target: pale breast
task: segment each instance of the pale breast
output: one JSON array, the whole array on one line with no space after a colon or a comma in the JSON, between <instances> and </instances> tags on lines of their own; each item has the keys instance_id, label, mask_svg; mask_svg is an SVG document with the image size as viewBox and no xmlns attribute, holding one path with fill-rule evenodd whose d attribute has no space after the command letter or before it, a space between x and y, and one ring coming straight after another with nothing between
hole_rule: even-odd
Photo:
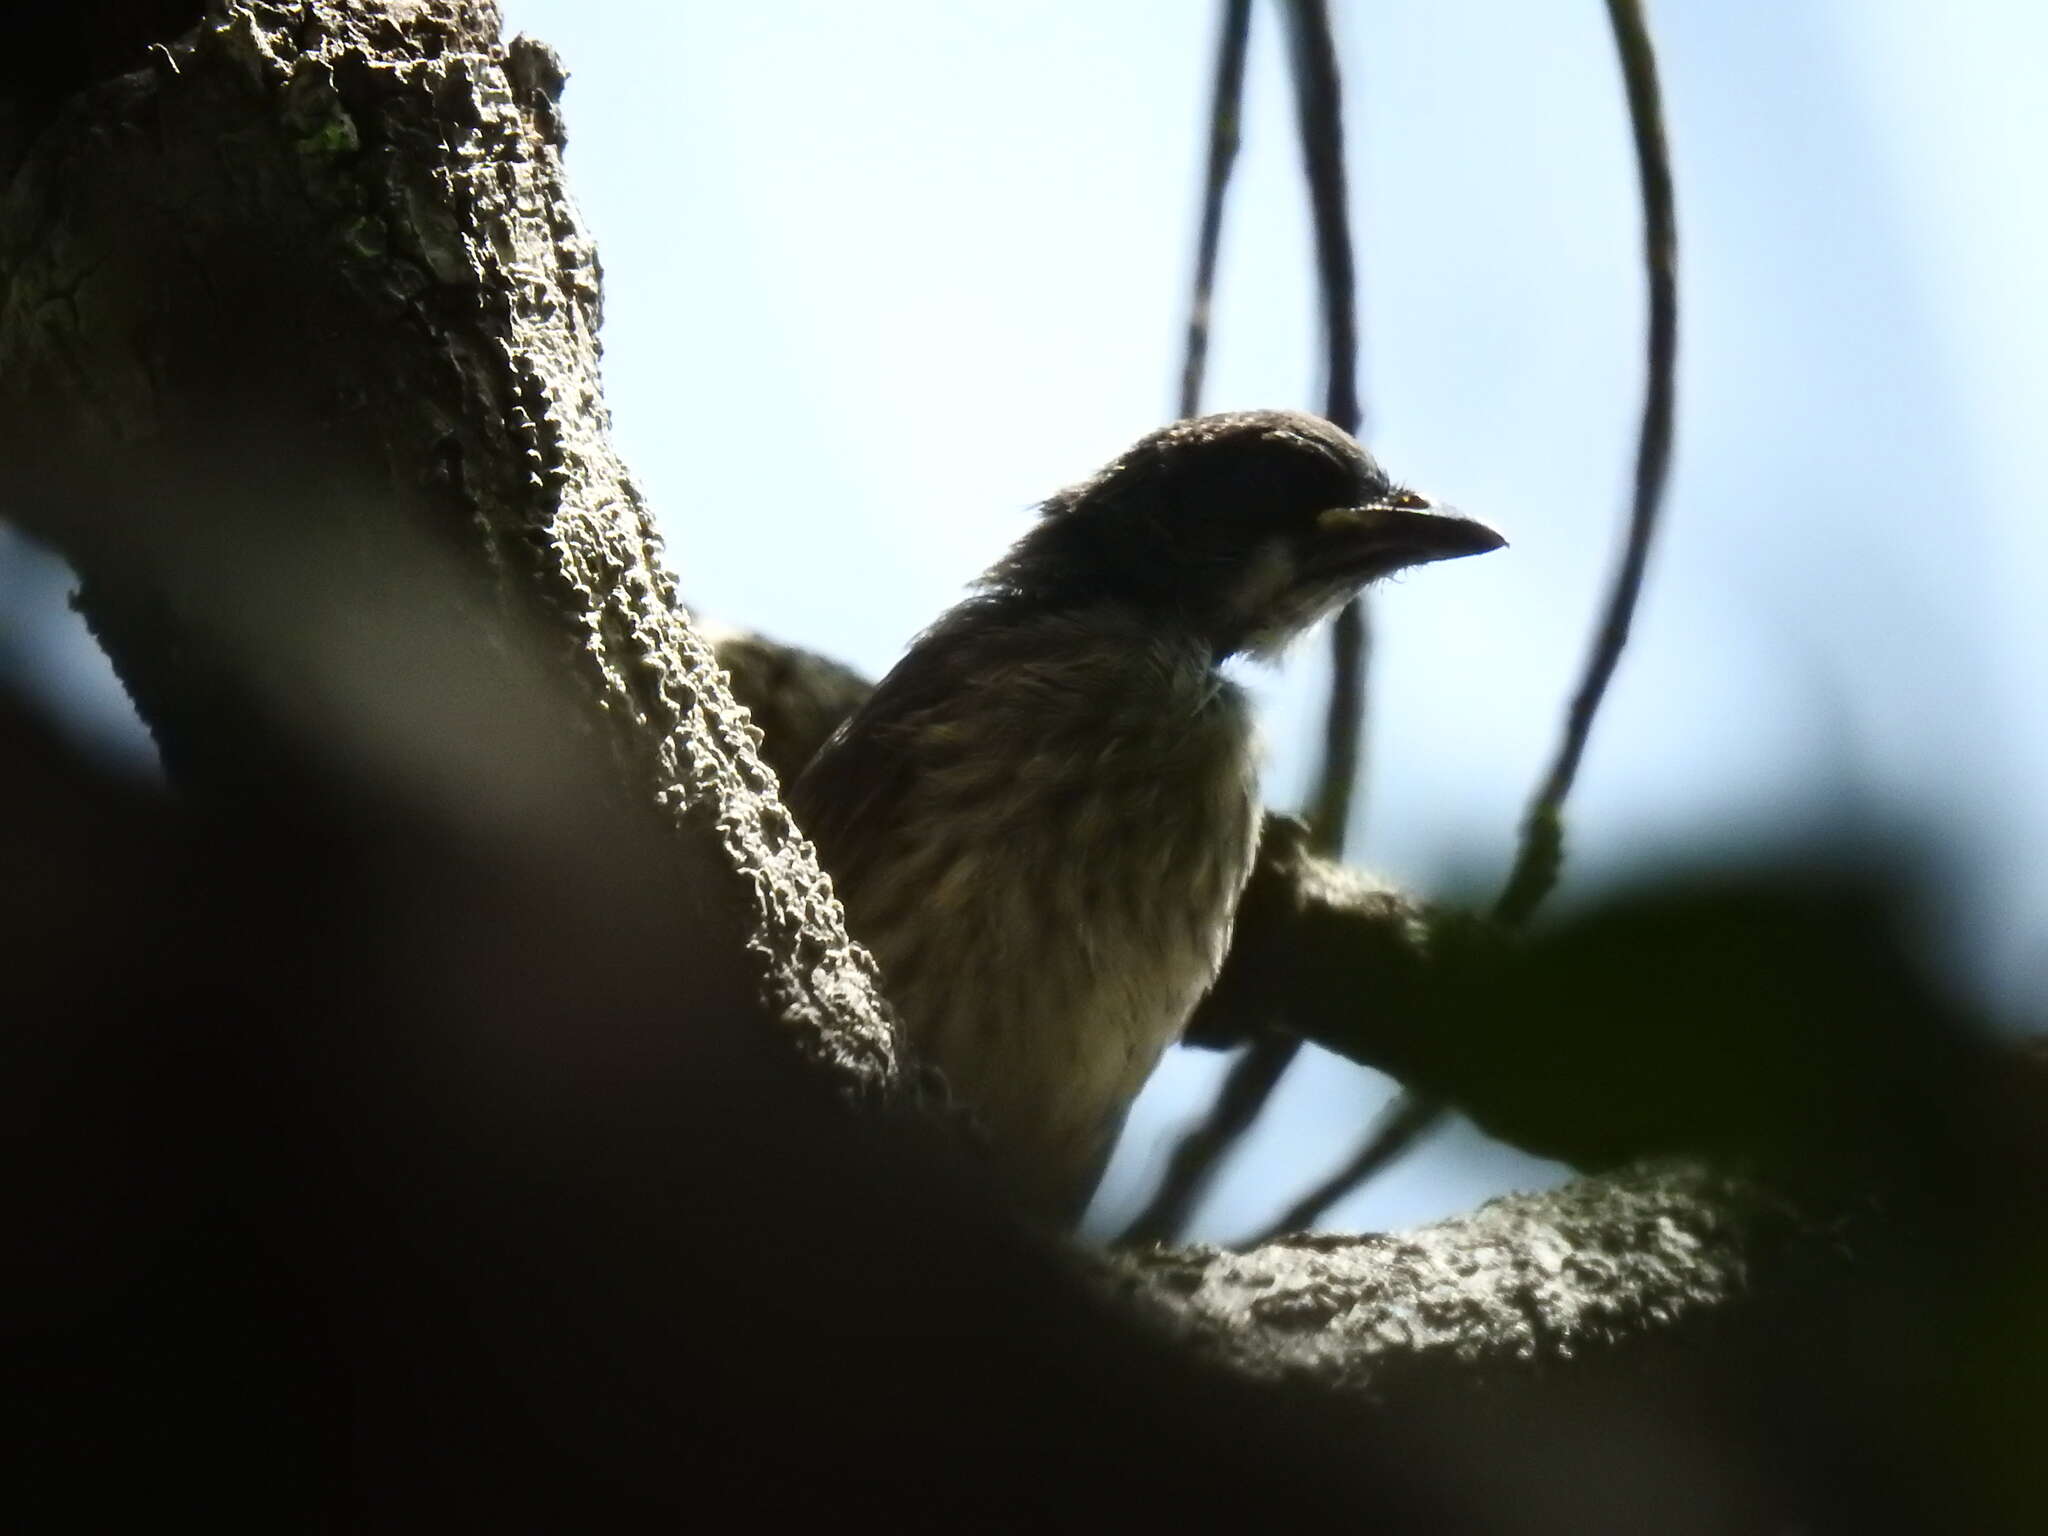
<instances>
[{"instance_id":1,"label":"pale breast","mask_svg":"<svg viewBox=\"0 0 2048 1536\"><path fill-rule=\"evenodd\" d=\"M1091 1180L1123 1112L1218 971L1257 832L1254 766L1245 701L1197 649L1171 647L1141 628L1103 615L1045 619L987 636L945 635L953 676L910 696L915 707L855 723L885 746L890 774L869 767L857 814L824 818L820 843L857 935L872 948L913 1040L987 1126L999 1155L1026 1187L1058 1203Z\"/></svg>"}]
</instances>

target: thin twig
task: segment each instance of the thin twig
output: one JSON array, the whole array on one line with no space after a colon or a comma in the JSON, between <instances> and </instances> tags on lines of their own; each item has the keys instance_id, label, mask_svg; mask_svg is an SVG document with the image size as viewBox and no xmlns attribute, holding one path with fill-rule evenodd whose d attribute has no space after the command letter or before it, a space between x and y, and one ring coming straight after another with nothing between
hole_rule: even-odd
<instances>
[{"instance_id":1,"label":"thin twig","mask_svg":"<svg viewBox=\"0 0 2048 1536\"><path fill-rule=\"evenodd\" d=\"M1354 435L1361 425L1362 414L1356 387L1357 326L1356 287L1343 156L1340 79L1327 7L1323 0L1283 0L1288 23L1299 132L1312 207L1326 356L1326 417Z\"/></svg>"},{"instance_id":2,"label":"thin twig","mask_svg":"<svg viewBox=\"0 0 2048 1536\"><path fill-rule=\"evenodd\" d=\"M1224 0L1217 50L1217 65L1211 105L1209 150L1194 285L1190 303L1178 414L1184 418L1197 414L1205 374L1213 292L1226 194L1240 143L1241 104L1252 0Z\"/></svg>"},{"instance_id":3,"label":"thin twig","mask_svg":"<svg viewBox=\"0 0 2048 1536\"><path fill-rule=\"evenodd\" d=\"M1175 1146L1166 1172L1152 1199L1123 1231L1122 1242L1169 1242L1178 1236L1211 1186L1224 1156L1251 1126L1294 1057L1300 1042L1292 1036L1266 1035L1255 1041L1234 1061L1207 1114Z\"/></svg>"},{"instance_id":4,"label":"thin twig","mask_svg":"<svg viewBox=\"0 0 2048 1536\"><path fill-rule=\"evenodd\" d=\"M1333 859L1342 853L1351 821L1365 742L1365 698L1370 646L1369 614L1363 601L1355 598L1340 609L1332 628L1331 680L1324 735L1324 750L1318 781L1306 813L1312 851Z\"/></svg>"},{"instance_id":5,"label":"thin twig","mask_svg":"<svg viewBox=\"0 0 2048 1536\"><path fill-rule=\"evenodd\" d=\"M1444 1124L1450 1111L1442 1100L1404 1086L1389 1097L1354 1155L1336 1172L1299 1199L1263 1231L1267 1237L1316 1227L1331 1209L1407 1155Z\"/></svg>"},{"instance_id":6,"label":"thin twig","mask_svg":"<svg viewBox=\"0 0 2048 1536\"><path fill-rule=\"evenodd\" d=\"M1640 177L1648 294L1647 375L1638 449L1632 512L1622 559L1555 761L1530 804L1517 861L1493 910L1494 919L1509 929L1524 925L1558 880L1563 854L1563 806L1580 765L1593 722L1626 643L1658 520L1671 454L1674 419L1678 300L1675 202L1652 42L1638 0L1607 0L1623 75ZM1405 1153L1443 1120L1441 1105L1405 1090L1387 1110L1351 1164L1302 1199L1281 1220L1280 1231L1314 1226L1337 1202Z\"/></svg>"},{"instance_id":7,"label":"thin twig","mask_svg":"<svg viewBox=\"0 0 2048 1536\"><path fill-rule=\"evenodd\" d=\"M1579 767L1594 720L1627 640L1661 506L1672 446L1677 342L1677 236L1673 190L1653 48L1638 0L1607 0L1621 63L1639 170L1648 292L1647 378L1637 458L1632 512L1624 553L1555 761L1529 805L1518 859L1495 906L1494 917L1510 927L1523 925L1557 881L1563 857L1563 806Z\"/></svg>"},{"instance_id":8,"label":"thin twig","mask_svg":"<svg viewBox=\"0 0 2048 1536\"><path fill-rule=\"evenodd\" d=\"M1312 209L1326 356L1326 417L1349 432L1358 432L1362 417L1356 381L1356 286L1344 168L1340 73L1325 0L1282 0L1288 22L1300 141ZM1207 1116L1183 1137L1152 1200L1124 1232L1127 1241L1162 1240L1177 1236L1212 1184L1223 1162L1256 1120L1301 1047L1294 1037L1275 1035L1256 1040L1233 1064ZM1312 848L1333 858L1341 852L1350 822L1364 744L1368 625L1363 600L1355 597L1340 611L1332 632L1332 674L1323 759L1308 815ZM1243 34L1232 29L1248 19L1248 9L1226 4L1219 58L1208 186L1187 363L1183 375L1182 415L1194 415L1207 339L1208 281L1212 276L1223 179L1236 148L1235 109L1243 71ZM1226 98L1232 110L1226 148L1223 115Z\"/></svg>"},{"instance_id":9,"label":"thin twig","mask_svg":"<svg viewBox=\"0 0 2048 1536\"><path fill-rule=\"evenodd\" d=\"M1292 1232L1313 1228L1336 1204L1367 1183L1404 1154L1436 1124L1442 1113L1441 1104L1408 1091L1392 1097L1353 1158L1286 1210L1251 1242L1255 1245Z\"/></svg>"},{"instance_id":10,"label":"thin twig","mask_svg":"<svg viewBox=\"0 0 2048 1536\"><path fill-rule=\"evenodd\" d=\"M1326 357L1325 417L1354 435L1361 429L1362 411L1357 384L1358 333L1355 270L1344 159L1340 73L1326 0L1285 0L1303 165L1311 200ZM1332 858L1341 853L1348 832L1364 747L1365 703L1369 632L1362 598L1353 598L1340 613L1332 631L1332 676L1322 765L1309 813L1312 850Z\"/></svg>"}]
</instances>

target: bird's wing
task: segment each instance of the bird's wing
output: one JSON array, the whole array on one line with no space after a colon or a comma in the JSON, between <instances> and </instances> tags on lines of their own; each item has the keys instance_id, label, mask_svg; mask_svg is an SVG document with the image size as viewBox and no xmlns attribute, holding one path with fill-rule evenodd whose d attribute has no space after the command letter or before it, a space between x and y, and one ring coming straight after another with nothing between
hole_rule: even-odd
<instances>
[{"instance_id":1,"label":"bird's wing","mask_svg":"<svg viewBox=\"0 0 2048 1536\"><path fill-rule=\"evenodd\" d=\"M816 753L785 796L803 831L819 846L828 870L864 842L889 835L909 800L922 764L905 735L908 725L960 695L983 658L974 637L989 626L983 605L971 602L951 611L916 641L906 655Z\"/></svg>"}]
</instances>

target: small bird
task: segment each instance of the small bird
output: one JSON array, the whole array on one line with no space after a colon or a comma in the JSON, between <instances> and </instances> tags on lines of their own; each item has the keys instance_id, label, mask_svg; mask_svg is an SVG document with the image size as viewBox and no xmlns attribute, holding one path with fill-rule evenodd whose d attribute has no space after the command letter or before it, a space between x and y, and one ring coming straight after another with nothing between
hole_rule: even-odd
<instances>
[{"instance_id":1,"label":"small bird","mask_svg":"<svg viewBox=\"0 0 2048 1536\"><path fill-rule=\"evenodd\" d=\"M936 620L806 767L789 796L922 1059L934 1065L986 1131L997 1161L1029 1205L1069 1220L1087 1203L1131 1101L1218 972L1253 855L1259 820L1255 738L1244 693L1218 669L1239 653L1269 659L1363 585L1413 565L1493 550L1506 542L1492 529L1395 485L1353 437L1320 418L1283 410L1188 418L1151 433L1093 477L1048 499L1035 525L976 582L973 594Z\"/></svg>"}]
</instances>

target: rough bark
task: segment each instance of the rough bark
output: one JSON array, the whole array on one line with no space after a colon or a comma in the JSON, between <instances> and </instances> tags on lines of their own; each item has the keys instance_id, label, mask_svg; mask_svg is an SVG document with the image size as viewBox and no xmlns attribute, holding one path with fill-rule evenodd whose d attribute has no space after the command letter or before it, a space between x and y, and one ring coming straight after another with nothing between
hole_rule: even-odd
<instances>
[{"instance_id":1,"label":"rough bark","mask_svg":"<svg viewBox=\"0 0 2048 1536\"><path fill-rule=\"evenodd\" d=\"M136 55L142 67L78 97L17 168L5 208L0 356L17 517L68 554L85 579L79 601L157 737L174 781L195 797L229 797L301 784L383 688L388 749L432 753L432 734L460 727L524 665L559 672L560 728L594 737L617 757L629 794L659 808L708 899L695 919L736 922L736 943L705 947L749 964L770 1011L807 1050L863 1086L885 1085L895 1072L892 1037L865 955L850 943L809 849L774 801L747 722L679 606L648 511L611 449L598 374L598 259L561 182L560 65L541 43L501 43L491 7L447 5L231 5L215 20Z\"/></svg>"},{"instance_id":2,"label":"rough bark","mask_svg":"<svg viewBox=\"0 0 2048 1536\"><path fill-rule=\"evenodd\" d=\"M1253 1372L1386 1391L1389 1377L1436 1357L1453 1359L1476 1380L1507 1375L1540 1362L1590 1358L1658 1329L1680 1326L1727 1308L1748 1292L1753 1265L1801 1229L1796 1212L1742 1182L1693 1165L1647 1165L1558 1190L1499 1198L1472 1214L1397 1235L1296 1234L1243 1253L1203 1246L1142 1248L1114 1255L1112 1265L1137 1292L1157 1300L1207 1351Z\"/></svg>"}]
</instances>

